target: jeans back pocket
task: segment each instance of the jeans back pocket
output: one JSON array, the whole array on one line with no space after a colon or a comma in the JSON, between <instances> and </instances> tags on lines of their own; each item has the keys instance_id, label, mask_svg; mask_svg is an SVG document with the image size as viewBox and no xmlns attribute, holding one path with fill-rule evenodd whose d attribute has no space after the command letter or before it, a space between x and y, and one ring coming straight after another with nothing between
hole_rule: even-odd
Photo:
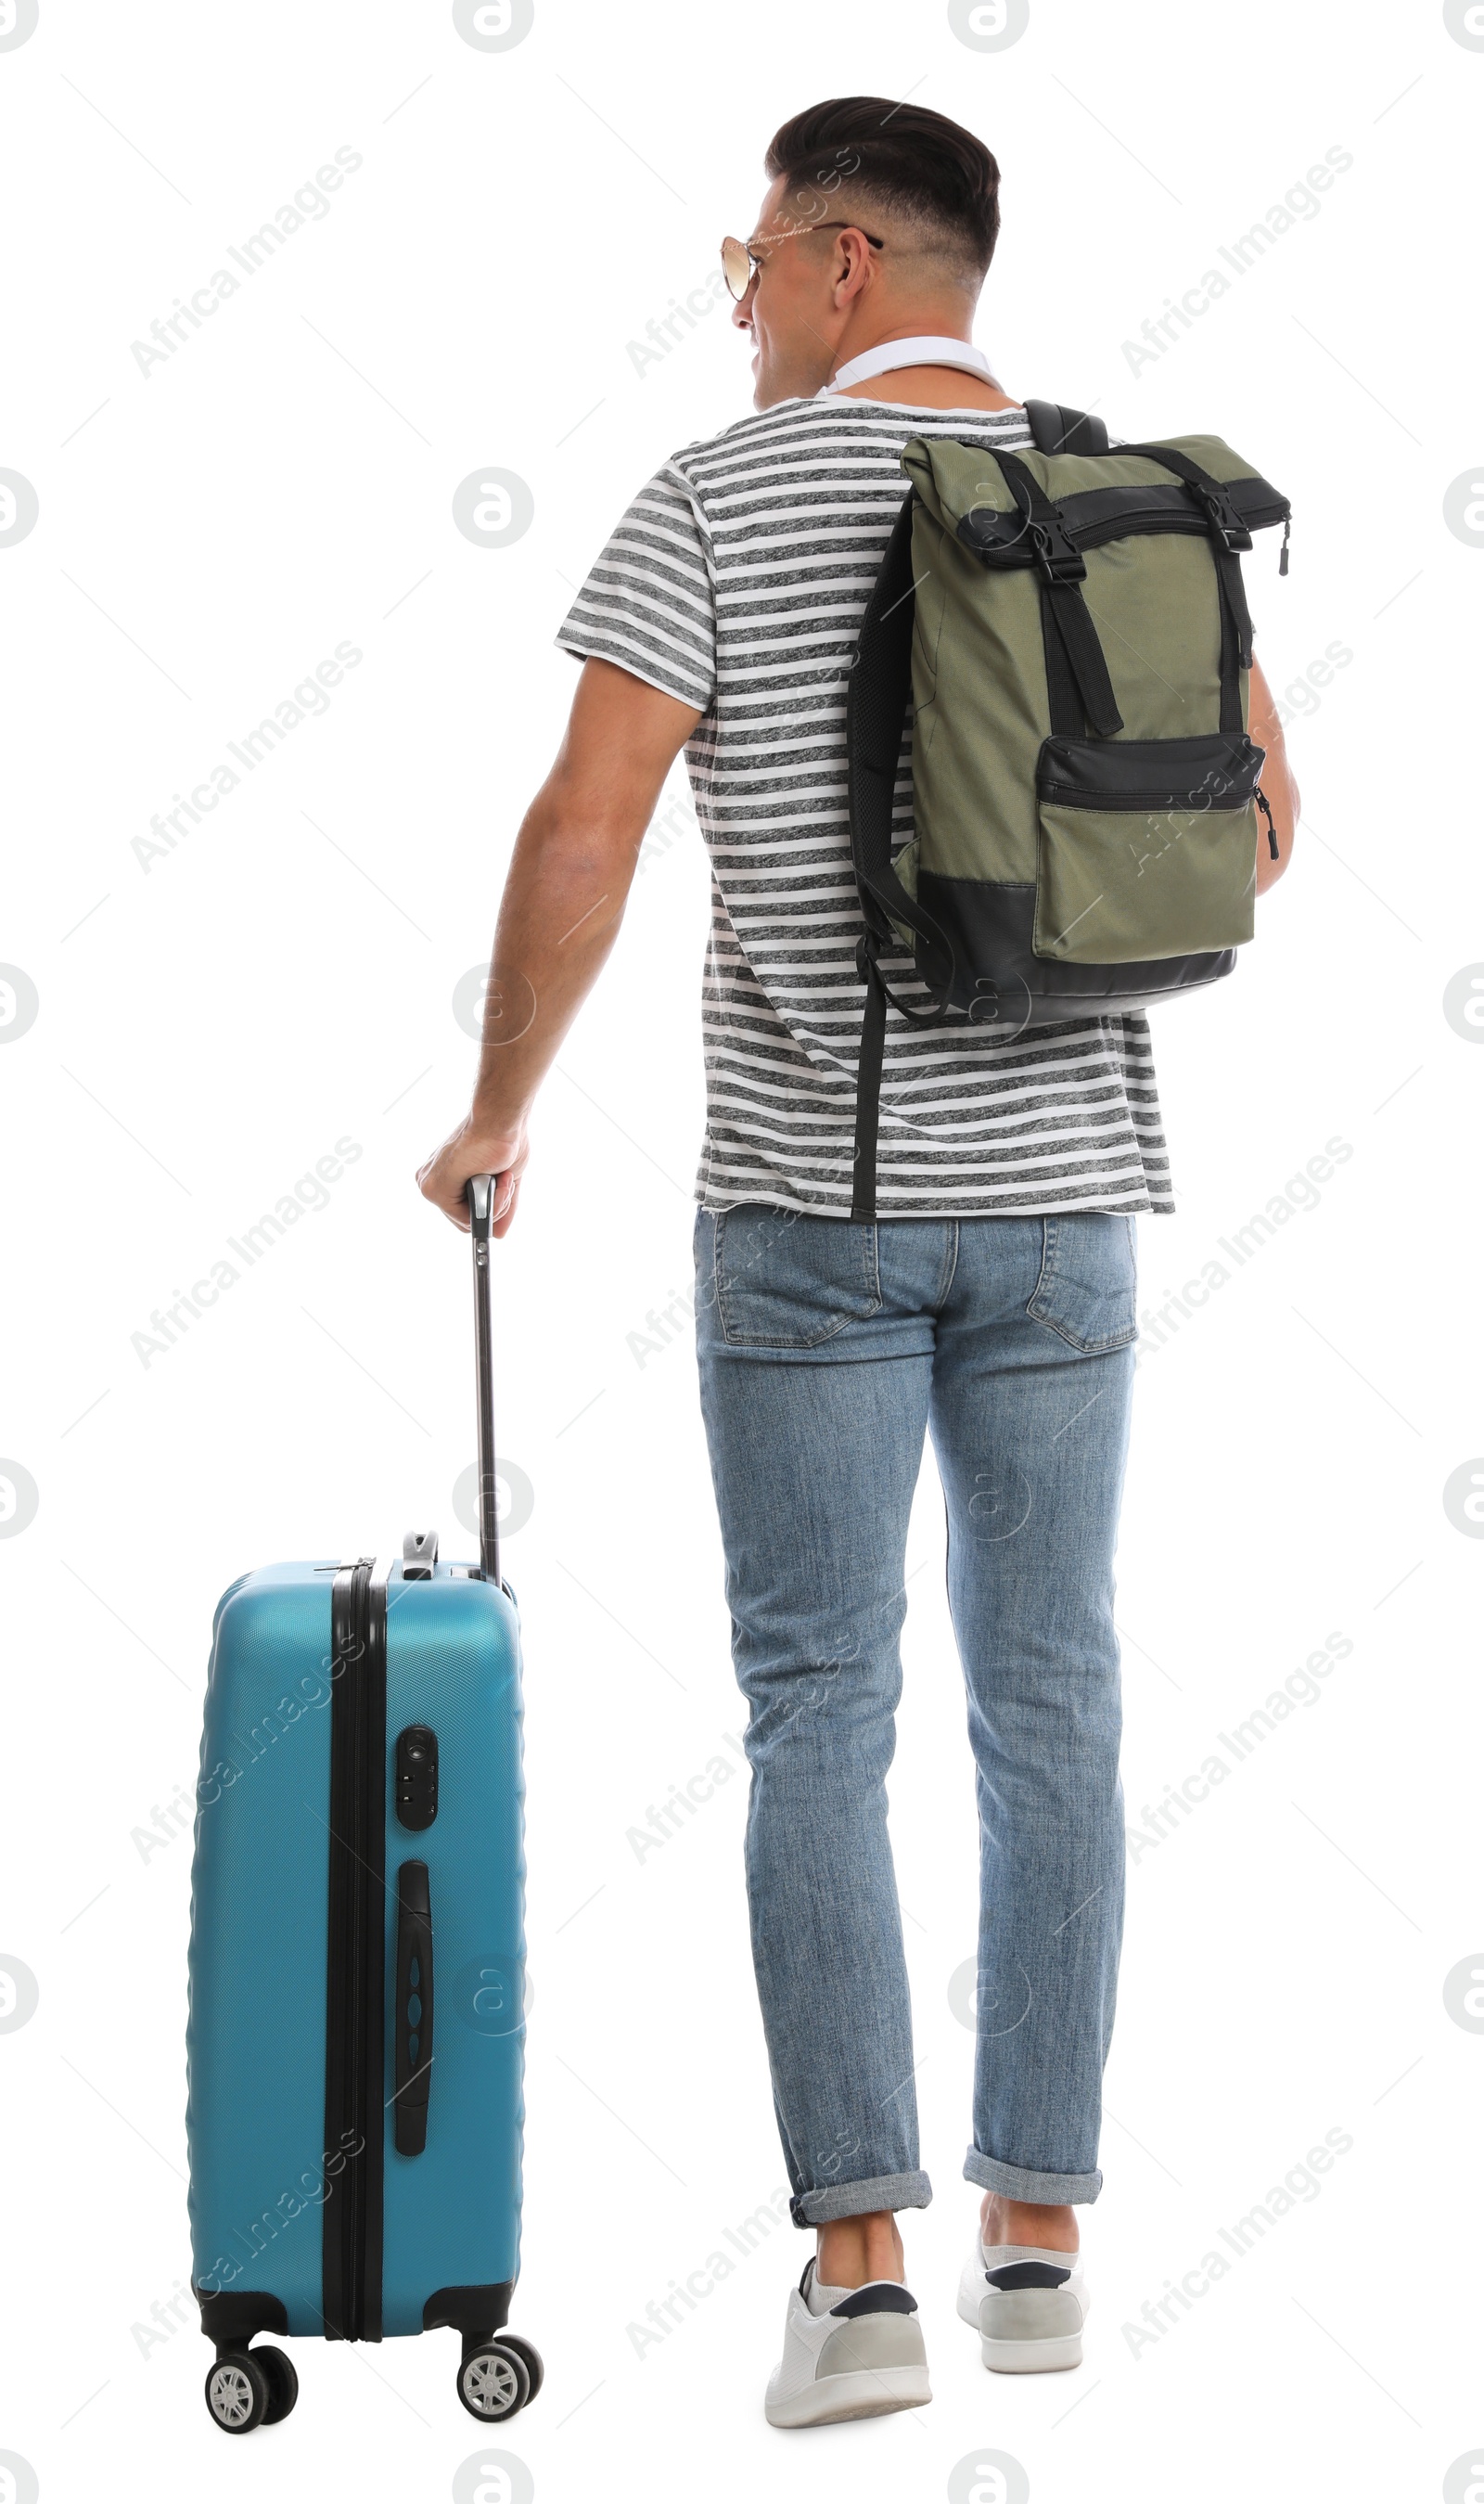
<instances>
[{"instance_id":1,"label":"jeans back pocket","mask_svg":"<svg viewBox=\"0 0 1484 2504\"><path fill-rule=\"evenodd\" d=\"M1026 1309L1030 1317L1049 1326L1071 1346L1084 1353L1109 1352L1136 1339L1137 1257L1133 1218L1116 1213L1077 1212L1045 1219L1042 1271Z\"/></svg>"},{"instance_id":2,"label":"jeans back pocket","mask_svg":"<svg viewBox=\"0 0 1484 2504\"><path fill-rule=\"evenodd\" d=\"M800 1213L770 1204L743 1204L717 1216L715 1235L715 1301L723 1339L730 1345L797 1350L822 1345L852 1321L868 1319L881 1308L876 1225Z\"/></svg>"}]
</instances>

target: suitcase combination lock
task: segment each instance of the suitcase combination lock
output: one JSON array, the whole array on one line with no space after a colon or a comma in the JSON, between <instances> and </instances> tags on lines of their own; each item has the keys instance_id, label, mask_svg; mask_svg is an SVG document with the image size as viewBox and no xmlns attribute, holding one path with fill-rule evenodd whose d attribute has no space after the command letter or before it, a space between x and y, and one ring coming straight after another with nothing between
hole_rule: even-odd
<instances>
[{"instance_id":1,"label":"suitcase combination lock","mask_svg":"<svg viewBox=\"0 0 1484 2504\"><path fill-rule=\"evenodd\" d=\"M395 1802L398 1823L411 1831L424 1831L436 1818L438 1788L438 1745L435 1733L428 1725L415 1724L404 1727L397 1737L396 1749Z\"/></svg>"}]
</instances>

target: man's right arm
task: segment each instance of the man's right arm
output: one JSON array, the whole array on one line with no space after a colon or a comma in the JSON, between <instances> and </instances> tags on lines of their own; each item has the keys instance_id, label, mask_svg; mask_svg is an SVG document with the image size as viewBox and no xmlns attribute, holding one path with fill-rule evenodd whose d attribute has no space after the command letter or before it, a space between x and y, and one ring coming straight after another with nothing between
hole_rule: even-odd
<instances>
[{"instance_id":1,"label":"man's right arm","mask_svg":"<svg viewBox=\"0 0 1484 2504\"><path fill-rule=\"evenodd\" d=\"M470 1176L487 1171L500 1175L493 1231L501 1235L509 1228L527 1157L527 1122L536 1092L613 944L647 826L671 765L702 717L700 712L604 660L584 662L562 748L521 826L503 891L493 951L479 1070L469 1114L417 1174L421 1191L458 1225L467 1226L464 1187Z\"/></svg>"}]
</instances>

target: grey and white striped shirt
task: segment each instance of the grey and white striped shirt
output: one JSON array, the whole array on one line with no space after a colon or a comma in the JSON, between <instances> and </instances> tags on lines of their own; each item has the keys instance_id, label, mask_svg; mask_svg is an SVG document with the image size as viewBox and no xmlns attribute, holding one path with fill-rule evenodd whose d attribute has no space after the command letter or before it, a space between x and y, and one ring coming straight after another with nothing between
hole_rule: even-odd
<instances>
[{"instance_id":1,"label":"grey and white striped shirt","mask_svg":"<svg viewBox=\"0 0 1484 2504\"><path fill-rule=\"evenodd\" d=\"M862 614L906 487L898 455L914 435L1014 448L1031 440L1022 414L925 409L839 399L785 400L674 455L639 492L589 574L556 640L574 655L603 657L704 712L685 755L712 875L712 920L702 994L708 1114L697 1196L708 1210L758 1200L824 1214L848 1215L863 988L854 957L862 925L849 852L846 739L846 677ZM1173 1208L1146 1017L1086 1018L1013 1039L956 1023L919 1031L889 1012L881 1103L878 1206L882 1217ZM912 835L910 730L898 768L893 843ZM915 991L909 960L881 960L892 989Z\"/></svg>"}]
</instances>

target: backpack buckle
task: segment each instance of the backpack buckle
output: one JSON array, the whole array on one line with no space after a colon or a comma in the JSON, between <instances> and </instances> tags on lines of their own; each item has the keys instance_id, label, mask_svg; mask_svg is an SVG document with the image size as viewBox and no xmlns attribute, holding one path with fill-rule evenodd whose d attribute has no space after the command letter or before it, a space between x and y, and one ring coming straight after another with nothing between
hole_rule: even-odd
<instances>
[{"instance_id":1,"label":"backpack buckle","mask_svg":"<svg viewBox=\"0 0 1484 2504\"><path fill-rule=\"evenodd\" d=\"M1069 534L1059 508L1053 508L1049 519L1037 518L1031 521L1029 530L1038 568L1049 582L1080 581L1086 577L1086 565L1082 555Z\"/></svg>"},{"instance_id":2,"label":"backpack buckle","mask_svg":"<svg viewBox=\"0 0 1484 2504\"><path fill-rule=\"evenodd\" d=\"M1204 509L1210 531L1219 538L1227 553L1250 552L1253 546L1251 532L1238 514L1226 488L1214 480L1189 481L1191 491Z\"/></svg>"},{"instance_id":3,"label":"backpack buckle","mask_svg":"<svg viewBox=\"0 0 1484 2504\"><path fill-rule=\"evenodd\" d=\"M956 535L962 544L988 560L1018 550L1025 533L1025 516L1018 506L1009 511L979 504L964 514L957 524Z\"/></svg>"}]
</instances>

